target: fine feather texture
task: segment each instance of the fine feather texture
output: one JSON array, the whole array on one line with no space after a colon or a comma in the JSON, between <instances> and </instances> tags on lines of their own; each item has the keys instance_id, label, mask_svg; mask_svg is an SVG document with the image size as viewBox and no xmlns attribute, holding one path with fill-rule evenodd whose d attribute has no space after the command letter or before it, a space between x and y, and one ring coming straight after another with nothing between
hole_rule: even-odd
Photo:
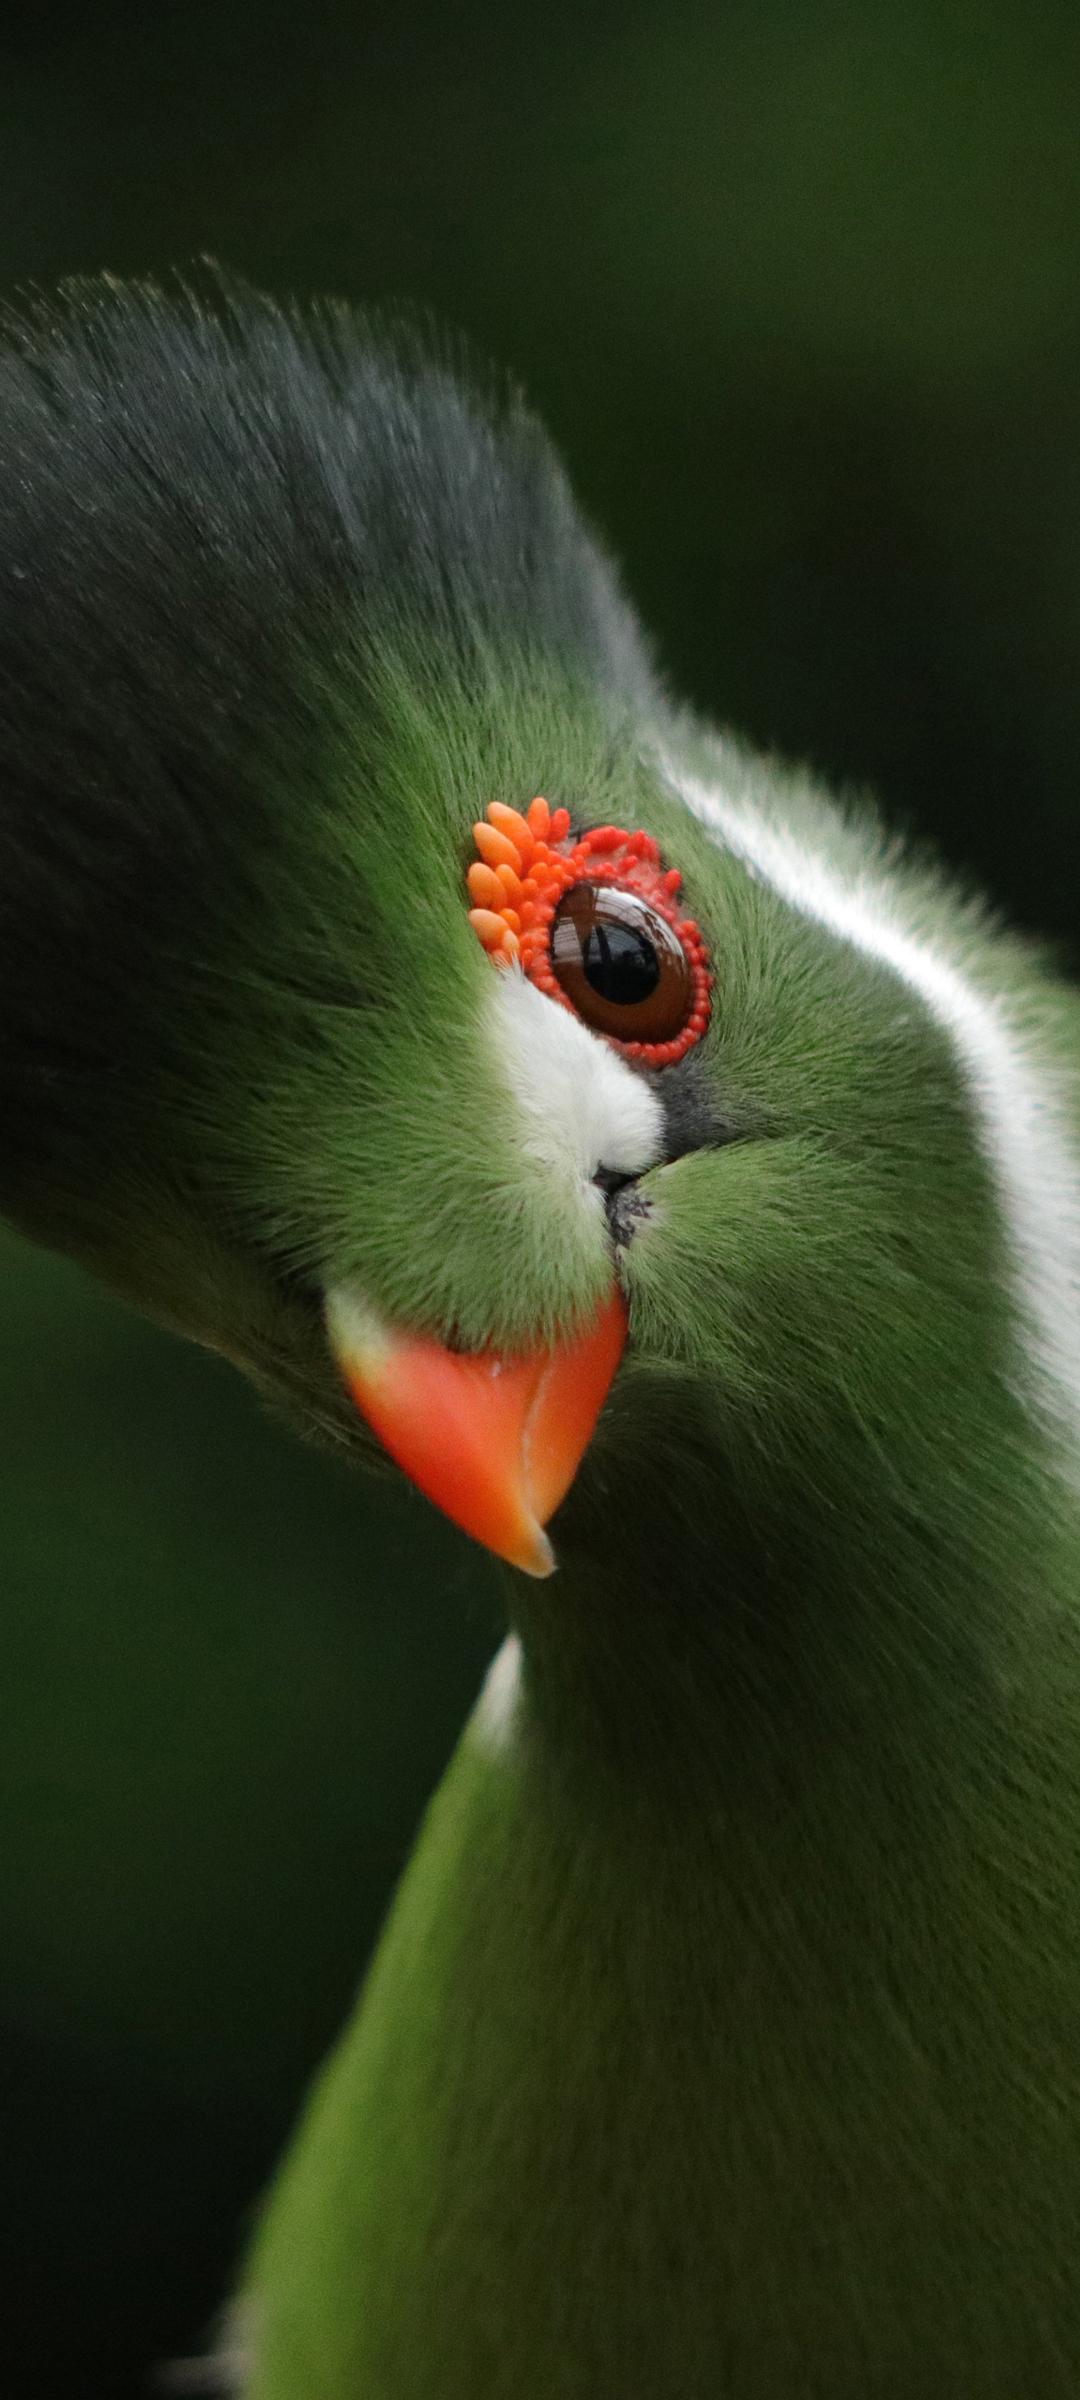
<instances>
[{"instance_id":1,"label":"fine feather texture","mask_svg":"<svg viewBox=\"0 0 1080 2400\"><path fill-rule=\"evenodd\" d=\"M660 1096L612 1050L592 1039L581 1021L566 1011L546 1005L542 994L517 971L494 978L492 994L492 1041L496 1069L508 1079L524 1118L523 1147L564 1183L566 1211L585 1205L595 1215L601 1200L593 1180L601 1167L639 1176L665 1156L664 1111Z\"/></svg>"},{"instance_id":2,"label":"fine feather texture","mask_svg":"<svg viewBox=\"0 0 1080 2400\"><path fill-rule=\"evenodd\" d=\"M553 1533L561 1571L541 1587L506 1577L514 1631L424 1829L359 2010L313 2097L241 2277L253 2330L245 2400L1010 2400L1070 2400L1080 2383L1080 1718L1076 996L933 865L887 841L873 815L679 717L532 421L341 315L304 324L244 295L198 303L89 287L10 332L0 368L0 1000L5 1207L164 1317L227 1351L306 1430L367 1455L321 1329L324 1295L344 1283L384 1318L468 1348L532 1349L623 1282L630 1339L605 1418ZM470 824L494 796L521 808L540 789L577 821L647 828L681 875L715 972L710 1026L683 1065L644 1077L533 988L499 980L467 924ZM602 1162L637 1171L616 1254L591 1175Z\"/></svg>"},{"instance_id":3,"label":"fine feather texture","mask_svg":"<svg viewBox=\"0 0 1080 2400\"><path fill-rule=\"evenodd\" d=\"M45 302L5 326L0 362L0 1008L7 1036L0 1067L5 1136L0 1201L32 1227L130 1272L130 1234L114 1231L138 1159L141 1207L162 1183L169 1215L190 1217L192 1192L175 1193L177 1147L191 1160L198 1136L159 1122L170 1104L228 1117L231 1101L198 1085L197 1051L213 1040L223 981L262 980L287 1012L293 978L298 1048L316 1038L302 1004L347 1005L365 985L356 946L337 978L316 933L285 960L259 879L289 875L294 862L273 857L278 789L324 812L323 759L332 733L319 679L334 677L337 707L375 717L365 680L397 648L427 650L475 677L485 643L515 641L623 699L649 686L642 646L608 569L581 525L546 439L515 397L467 398L444 363L399 334L365 335L342 310L293 319L249 295L216 290L211 306L131 288L75 284L62 306ZM226 1233L219 1191L203 1211L203 1264ZM351 864L331 828L329 872Z\"/></svg>"},{"instance_id":4,"label":"fine feather texture","mask_svg":"<svg viewBox=\"0 0 1080 2400\"><path fill-rule=\"evenodd\" d=\"M949 1034L963 1069L1010 1232L1014 1272L1049 1404L1074 1445L1080 1436L1080 1187L1076 1173L1075 1130L1080 1086L1080 1059L1057 1059L1028 1040L1024 1007L964 971L964 961L941 939L926 938L915 911L902 907L902 889L859 855L844 868L800 837L799 830L755 807L718 745L711 779L669 762L677 791L719 841L743 858L795 907L890 966L917 992Z\"/></svg>"}]
</instances>

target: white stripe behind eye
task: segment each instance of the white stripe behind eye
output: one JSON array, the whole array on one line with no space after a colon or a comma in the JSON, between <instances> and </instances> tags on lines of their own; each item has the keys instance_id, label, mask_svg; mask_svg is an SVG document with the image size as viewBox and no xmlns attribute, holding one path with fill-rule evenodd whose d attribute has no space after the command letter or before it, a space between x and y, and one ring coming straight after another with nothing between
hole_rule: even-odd
<instances>
[{"instance_id":1,"label":"white stripe behind eye","mask_svg":"<svg viewBox=\"0 0 1080 2400\"><path fill-rule=\"evenodd\" d=\"M977 1111L985 1155L995 1178L1015 1258L1017 1294L1030 1330L1033 1357L1048 1386L1049 1404L1074 1441L1080 1431L1080 1163L1072 1131L1066 1075L1043 1056L1013 1020L1003 999L979 990L950 957L902 921L903 894L871 869L852 879L806 844L794 830L760 816L726 794L722 786L688 773L665 755L658 760L665 777L708 832L757 873L786 902L892 969L919 995L951 1039Z\"/></svg>"}]
</instances>

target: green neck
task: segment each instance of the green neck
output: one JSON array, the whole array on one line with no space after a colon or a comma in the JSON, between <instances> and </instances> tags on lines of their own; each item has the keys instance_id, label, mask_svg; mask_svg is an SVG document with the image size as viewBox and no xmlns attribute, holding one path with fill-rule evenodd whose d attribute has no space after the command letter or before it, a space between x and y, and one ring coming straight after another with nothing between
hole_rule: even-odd
<instances>
[{"instance_id":1,"label":"green neck","mask_svg":"<svg viewBox=\"0 0 1080 2400\"><path fill-rule=\"evenodd\" d=\"M354 2023L329 2067L274 2198L252 2267L263 2320L254 2400L582 2400L641 2392L659 2400L788 2400L817 2388L837 2400L945 2389L958 2400L999 2400L1024 2387L1065 2395L1053 2338L1056 2226L1077 2220L1080 2167L1040 2096L1074 2075L1080 2027L1068 1939L1080 1847L1067 1734L1080 1689L1076 1620L1059 1607L1048 1526L1015 1595L1024 1637L973 1664L1017 1559L1002 1560L1000 1586L958 1585L959 1549L937 1557L971 1637L936 1634L915 1585L903 1590L895 1541L873 1588L842 1580L823 1536L801 1584L783 1582L777 1544L658 1517L638 1476L635 1541L620 1548L618 1489L563 1519L561 1572L528 1598L522 1685L510 1714L483 1703L431 1811ZM878 1631L840 1681L837 1662L864 1617ZM828 2382L806 2382L812 2357L828 2360Z\"/></svg>"},{"instance_id":2,"label":"green neck","mask_svg":"<svg viewBox=\"0 0 1080 2400\"><path fill-rule=\"evenodd\" d=\"M678 1381L652 1388L645 1440L633 1385L611 1409L594 1456L554 1529L559 1570L547 1584L512 1579L512 1608L523 1639L530 1713L548 1753L568 1779L633 1816L775 1806L777 1791L803 1796L841 1776L910 1823L908 1787L931 1809L966 1757L982 1755L1000 1696L1030 1675L1071 1595L1077 1536L1075 1518L1048 1472L1045 1440L999 1378L996 1427L982 1418L960 1474L942 1441L940 1476L909 1485L900 1441L844 1493L809 1460L804 1478L748 1495L723 1482L714 1451L696 1443L691 1394Z\"/></svg>"}]
</instances>

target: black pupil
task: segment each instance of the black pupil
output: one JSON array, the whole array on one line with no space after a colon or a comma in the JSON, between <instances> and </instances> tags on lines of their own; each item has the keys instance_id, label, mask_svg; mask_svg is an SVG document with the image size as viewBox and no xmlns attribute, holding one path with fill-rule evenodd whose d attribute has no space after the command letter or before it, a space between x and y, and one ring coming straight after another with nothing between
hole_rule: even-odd
<instances>
[{"instance_id":1,"label":"black pupil","mask_svg":"<svg viewBox=\"0 0 1080 2400\"><path fill-rule=\"evenodd\" d=\"M582 962L586 980L598 994L612 1004L623 1006L635 1005L649 998L660 980L661 968L659 959L651 942L643 932L628 924L593 922L583 948Z\"/></svg>"}]
</instances>

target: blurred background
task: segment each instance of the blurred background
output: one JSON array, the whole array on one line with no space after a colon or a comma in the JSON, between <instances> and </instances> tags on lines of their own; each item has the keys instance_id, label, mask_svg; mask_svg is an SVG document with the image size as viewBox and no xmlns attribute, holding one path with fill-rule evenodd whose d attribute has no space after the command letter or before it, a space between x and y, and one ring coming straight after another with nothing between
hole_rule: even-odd
<instances>
[{"instance_id":1,"label":"blurred background","mask_svg":"<svg viewBox=\"0 0 1080 2400\"><path fill-rule=\"evenodd\" d=\"M429 12L244 0L61 12L45 3L0 34L0 287L5 295L76 270L158 271L207 251L272 290L421 304L516 372L561 445L584 504L618 554L674 687L758 741L862 786L1075 959L1080 716L1080 20L1073 0L921 0L633 0L613 11L475 0ZM196 2345L226 2285L254 2203L315 2065L343 2017L416 1823L497 1637L492 1580L462 1540L395 1485L369 1490L289 1444L229 1371L143 1327L63 1266L6 1238L0 1248L0 1955L3 1961L0 2169L11 2227L0 2375L19 2400L137 2400L159 2361Z\"/></svg>"}]
</instances>

